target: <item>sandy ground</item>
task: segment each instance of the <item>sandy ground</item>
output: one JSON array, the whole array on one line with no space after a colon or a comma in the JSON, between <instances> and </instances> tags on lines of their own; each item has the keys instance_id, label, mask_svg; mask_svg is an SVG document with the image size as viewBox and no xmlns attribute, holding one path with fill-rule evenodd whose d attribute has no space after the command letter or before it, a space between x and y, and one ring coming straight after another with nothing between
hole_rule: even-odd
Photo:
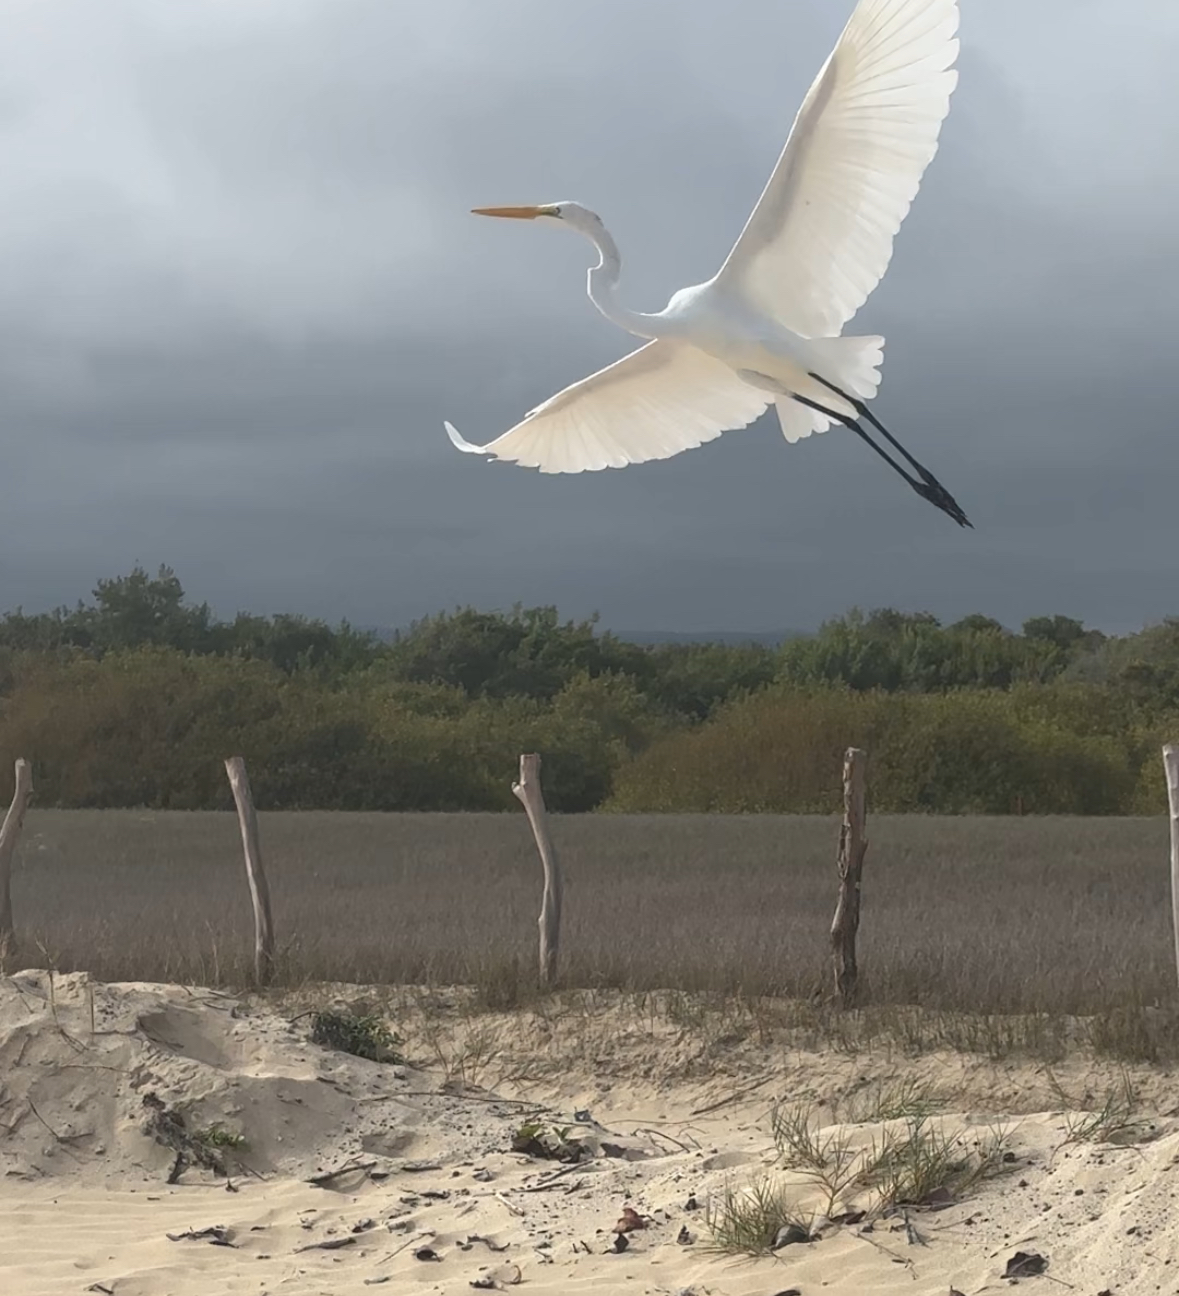
<instances>
[{"instance_id":1,"label":"sandy ground","mask_svg":"<svg viewBox=\"0 0 1179 1296\"><path fill-rule=\"evenodd\" d=\"M593 1291L735 1296L972 1293L1006 1290L1005 1266L1017 1251L1044 1256L1048 1270L1020 1286L1093 1295L1179 1292L1179 1135L1173 1077L1074 1061L1048 1076L1042 1068L959 1057L819 1054L735 1040L620 1009L466 1018L427 998L398 1014L412 1066L369 1062L310 1044L298 1003L267 1003L175 986L91 984L85 976L26 972L0 981L0 1291L6 1296L55 1296L92 1291L128 1296L208 1296L212 1293L345 1296L370 1290L458 1293L481 1286L553 1296ZM815 1187L777 1164L769 1115L775 1098L804 1099L859 1146L884 1133L877 1123L848 1121L856 1105L901 1083L919 1084L941 1097L933 1124L970 1142L993 1137L998 1119L1012 1153L1000 1173L959 1200L839 1225L825 1222ZM817 1218L817 1237L757 1259L720 1256L709 1248L708 1205L768 1174ZM183 1114L187 1131L219 1124L246 1137L227 1178L196 1165L168 1184L174 1153L144 1132L147 1093ZM1138 1093L1134 1124L1111 1141L1074 1137L1081 1116L1062 1110L1062 1090L1090 1109L1129 1077ZM571 1168L511 1151L512 1133L533 1116L584 1140L592 1156ZM648 1219L616 1253L614 1226L627 1205ZM321 1187L307 1180L352 1162L362 1167ZM868 1191L853 1184L842 1205L871 1207ZM218 1238L183 1236L216 1227Z\"/></svg>"}]
</instances>

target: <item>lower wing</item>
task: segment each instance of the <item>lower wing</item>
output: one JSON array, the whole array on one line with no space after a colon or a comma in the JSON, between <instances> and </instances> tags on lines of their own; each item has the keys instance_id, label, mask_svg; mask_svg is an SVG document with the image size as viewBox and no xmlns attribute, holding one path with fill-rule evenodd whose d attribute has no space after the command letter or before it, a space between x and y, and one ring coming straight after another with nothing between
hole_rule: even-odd
<instances>
[{"instance_id":1,"label":"lower wing","mask_svg":"<svg viewBox=\"0 0 1179 1296\"><path fill-rule=\"evenodd\" d=\"M763 413L772 397L744 383L727 365L692 346L675 340L661 339L649 343L602 370L562 390L497 439L480 447L467 442L449 422L445 426L451 441L461 451L509 461L547 473L580 473L668 458L717 438L725 431L747 426Z\"/></svg>"}]
</instances>

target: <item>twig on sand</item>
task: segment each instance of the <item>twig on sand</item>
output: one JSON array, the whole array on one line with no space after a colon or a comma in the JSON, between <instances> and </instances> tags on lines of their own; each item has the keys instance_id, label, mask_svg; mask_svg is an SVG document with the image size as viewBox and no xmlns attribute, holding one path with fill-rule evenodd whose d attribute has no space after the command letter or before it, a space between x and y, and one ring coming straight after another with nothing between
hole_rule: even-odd
<instances>
[{"instance_id":1,"label":"twig on sand","mask_svg":"<svg viewBox=\"0 0 1179 1296\"><path fill-rule=\"evenodd\" d=\"M353 1245L358 1240L353 1234L339 1237L326 1239L318 1242L309 1243L295 1248L294 1254L315 1250L335 1251Z\"/></svg>"},{"instance_id":2,"label":"twig on sand","mask_svg":"<svg viewBox=\"0 0 1179 1296\"><path fill-rule=\"evenodd\" d=\"M899 1255L867 1235L862 1230L853 1234L853 1236L867 1243L889 1257L892 1261L905 1267L916 1277L916 1267L914 1262L911 1258Z\"/></svg>"},{"instance_id":3,"label":"twig on sand","mask_svg":"<svg viewBox=\"0 0 1179 1296\"><path fill-rule=\"evenodd\" d=\"M481 1243L487 1246L492 1252L501 1253L509 1250L509 1245L496 1243L492 1238L479 1234L472 1234L467 1236L466 1243L459 1243L460 1250L468 1250L476 1243Z\"/></svg>"},{"instance_id":4,"label":"twig on sand","mask_svg":"<svg viewBox=\"0 0 1179 1296\"><path fill-rule=\"evenodd\" d=\"M767 1076L754 1084L734 1092L715 1102L694 1110L689 1114L693 1117L698 1117L714 1112L739 1101L767 1085L773 1077Z\"/></svg>"},{"instance_id":5,"label":"twig on sand","mask_svg":"<svg viewBox=\"0 0 1179 1296\"><path fill-rule=\"evenodd\" d=\"M557 1181L569 1175L587 1169L586 1164L574 1162L548 1175L531 1186L523 1187L520 1191L530 1193L545 1191L553 1187Z\"/></svg>"},{"instance_id":6,"label":"twig on sand","mask_svg":"<svg viewBox=\"0 0 1179 1296\"><path fill-rule=\"evenodd\" d=\"M215 1225L198 1230L190 1229L178 1234L166 1233L168 1240L176 1242L186 1240L205 1240L213 1245L227 1247L235 1247L230 1229L222 1225Z\"/></svg>"},{"instance_id":7,"label":"twig on sand","mask_svg":"<svg viewBox=\"0 0 1179 1296\"><path fill-rule=\"evenodd\" d=\"M394 1258L407 1248L417 1242L435 1235L433 1230L419 1230L418 1232L410 1236L400 1245L378 1262L383 1264Z\"/></svg>"},{"instance_id":8,"label":"twig on sand","mask_svg":"<svg viewBox=\"0 0 1179 1296\"><path fill-rule=\"evenodd\" d=\"M502 1192L497 1191L493 1195L512 1215L519 1217L523 1217L525 1213L522 1209L507 1199Z\"/></svg>"},{"instance_id":9,"label":"twig on sand","mask_svg":"<svg viewBox=\"0 0 1179 1296\"><path fill-rule=\"evenodd\" d=\"M525 1100L505 1098L492 1095L482 1095L459 1093L447 1091L424 1091L406 1090L395 1096L399 1099L409 1097L444 1098L460 1101L508 1106L530 1111L544 1112L548 1114L555 1114L555 1109L542 1106Z\"/></svg>"},{"instance_id":10,"label":"twig on sand","mask_svg":"<svg viewBox=\"0 0 1179 1296\"><path fill-rule=\"evenodd\" d=\"M49 1132L63 1149L76 1160L80 1160L69 1146L70 1138L76 1138L81 1136L64 1136L58 1133L45 1119L37 1109L31 1098L26 1100L30 1110L43 1127Z\"/></svg>"},{"instance_id":11,"label":"twig on sand","mask_svg":"<svg viewBox=\"0 0 1179 1296\"><path fill-rule=\"evenodd\" d=\"M377 1165L377 1161L361 1162L353 1158L336 1169L318 1174L305 1181L309 1184L318 1187L326 1187L334 1181L349 1174L362 1172L367 1176Z\"/></svg>"},{"instance_id":12,"label":"twig on sand","mask_svg":"<svg viewBox=\"0 0 1179 1296\"><path fill-rule=\"evenodd\" d=\"M645 1127L637 1127L634 1131L634 1136L644 1135L653 1142L662 1139L673 1144L685 1153L690 1153L693 1149L687 1144L659 1130Z\"/></svg>"}]
</instances>

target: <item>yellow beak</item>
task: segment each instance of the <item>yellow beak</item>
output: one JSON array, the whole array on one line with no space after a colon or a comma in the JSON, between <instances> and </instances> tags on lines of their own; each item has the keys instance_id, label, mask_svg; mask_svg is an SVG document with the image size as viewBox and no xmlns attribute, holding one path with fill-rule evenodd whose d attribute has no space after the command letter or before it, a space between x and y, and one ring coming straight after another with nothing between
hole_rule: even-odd
<instances>
[{"instance_id":1,"label":"yellow beak","mask_svg":"<svg viewBox=\"0 0 1179 1296\"><path fill-rule=\"evenodd\" d=\"M473 214L496 217L520 219L534 219L541 215L552 214L553 208L546 206L505 206L472 209Z\"/></svg>"}]
</instances>

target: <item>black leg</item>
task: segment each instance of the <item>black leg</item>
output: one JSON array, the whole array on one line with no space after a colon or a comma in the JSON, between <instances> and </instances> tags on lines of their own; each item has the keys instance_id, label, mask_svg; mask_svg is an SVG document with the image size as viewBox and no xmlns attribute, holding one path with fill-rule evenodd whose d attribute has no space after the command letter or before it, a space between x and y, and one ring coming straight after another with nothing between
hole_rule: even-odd
<instances>
[{"instance_id":1,"label":"black leg","mask_svg":"<svg viewBox=\"0 0 1179 1296\"><path fill-rule=\"evenodd\" d=\"M922 497L949 516L962 527L973 528L972 524L954 498L928 470L911 456L875 417L864 403L846 393L817 374L811 372L810 376L849 403L863 417L867 419L912 466L922 480L917 480L871 438L858 422L798 394L790 393L793 399L852 430L879 455Z\"/></svg>"},{"instance_id":2,"label":"black leg","mask_svg":"<svg viewBox=\"0 0 1179 1296\"><path fill-rule=\"evenodd\" d=\"M938 484L935 477L915 459L883 425L875 416L865 402L851 395L813 371L809 375L850 404L862 418L866 419L910 464L929 485Z\"/></svg>"},{"instance_id":3,"label":"black leg","mask_svg":"<svg viewBox=\"0 0 1179 1296\"><path fill-rule=\"evenodd\" d=\"M911 486L919 485L914 478L881 447L877 444L855 420L851 420L808 398L792 393L792 399L801 404L816 411L854 431L858 436L882 458Z\"/></svg>"}]
</instances>

